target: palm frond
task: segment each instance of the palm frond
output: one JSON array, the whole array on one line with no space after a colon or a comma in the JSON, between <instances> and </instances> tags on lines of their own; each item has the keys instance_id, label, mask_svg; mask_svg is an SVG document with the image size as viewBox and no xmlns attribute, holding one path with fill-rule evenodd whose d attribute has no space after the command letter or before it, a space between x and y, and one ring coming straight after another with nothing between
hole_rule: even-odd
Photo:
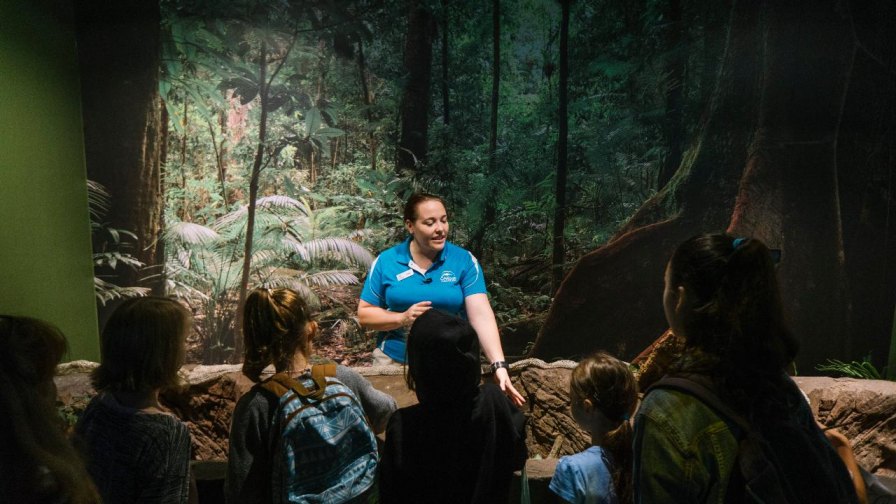
<instances>
[{"instance_id":1,"label":"palm frond","mask_svg":"<svg viewBox=\"0 0 896 504\"><path fill-rule=\"evenodd\" d=\"M92 180L87 180L87 186L88 204L91 220L96 221L100 221L107 214L111 207L111 196L107 189L101 184Z\"/></svg>"},{"instance_id":2,"label":"palm frond","mask_svg":"<svg viewBox=\"0 0 896 504\"><path fill-rule=\"evenodd\" d=\"M304 277L307 282L314 286L321 287L326 287L334 285L355 285L359 283L359 280L353 272L346 270L330 270L325 271L310 273Z\"/></svg>"},{"instance_id":3,"label":"palm frond","mask_svg":"<svg viewBox=\"0 0 896 504\"><path fill-rule=\"evenodd\" d=\"M283 249L298 256L302 261L309 261L310 255L307 249L295 236L288 234L281 239L281 245Z\"/></svg>"},{"instance_id":4,"label":"palm frond","mask_svg":"<svg viewBox=\"0 0 896 504\"><path fill-rule=\"evenodd\" d=\"M307 216L310 210L307 202L281 195L272 195L256 199L256 207L263 210L274 211L286 209L287 210L294 210Z\"/></svg>"},{"instance_id":5,"label":"palm frond","mask_svg":"<svg viewBox=\"0 0 896 504\"><path fill-rule=\"evenodd\" d=\"M335 255L340 259L349 263L366 269L372 264L374 257L368 250L359 244L349 239L334 237L326 237L312 240L305 242L304 247L309 251L309 256L313 259L328 255Z\"/></svg>"},{"instance_id":6,"label":"palm frond","mask_svg":"<svg viewBox=\"0 0 896 504\"><path fill-rule=\"evenodd\" d=\"M116 299L124 299L149 295L152 289L141 287L121 287L94 276L94 284L95 296L102 306L109 301Z\"/></svg>"},{"instance_id":7,"label":"palm frond","mask_svg":"<svg viewBox=\"0 0 896 504\"><path fill-rule=\"evenodd\" d=\"M280 195L264 196L256 200L256 223L261 214L267 214L288 215L292 213L296 213L302 215L307 215L308 209L307 205L296 199ZM248 215L248 205L242 205L241 207L219 218L213 223L212 228L220 230L236 225L239 227L245 227L245 221Z\"/></svg>"},{"instance_id":8,"label":"palm frond","mask_svg":"<svg viewBox=\"0 0 896 504\"><path fill-rule=\"evenodd\" d=\"M209 302L209 296L192 285L187 283L170 278L166 278L166 293L170 296L190 302L197 300L203 302Z\"/></svg>"},{"instance_id":9,"label":"palm frond","mask_svg":"<svg viewBox=\"0 0 896 504\"><path fill-rule=\"evenodd\" d=\"M208 245L220 239L220 235L215 230L199 224L188 222L177 222L168 225L162 236L166 242L178 244L184 246Z\"/></svg>"}]
</instances>

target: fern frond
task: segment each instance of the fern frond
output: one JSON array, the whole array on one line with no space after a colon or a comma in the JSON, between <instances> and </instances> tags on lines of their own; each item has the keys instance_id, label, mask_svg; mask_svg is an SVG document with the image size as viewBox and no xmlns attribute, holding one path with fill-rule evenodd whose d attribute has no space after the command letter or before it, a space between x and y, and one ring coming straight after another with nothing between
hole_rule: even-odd
<instances>
[{"instance_id":1,"label":"fern frond","mask_svg":"<svg viewBox=\"0 0 896 504\"><path fill-rule=\"evenodd\" d=\"M199 224L188 222L176 222L168 226L162 236L167 243L174 243L185 247L189 246L204 245L210 244L220 239L220 235L215 230Z\"/></svg>"},{"instance_id":2,"label":"fern frond","mask_svg":"<svg viewBox=\"0 0 896 504\"><path fill-rule=\"evenodd\" d=\"M107 214L111 207L111 196L107 189L101 184L92 180L87 180L88 209L92 221L101 221Z\"/></svg>"},{"instance_id":3,"label":"fern frond","mask_svg":"<svg viewBox=\"0 0 896 504\"><path fill-rule=\"evenodd\" d=\"M109 301L117 299L123 299L146 296L150 294L151 289L143 287L121 287L94 276L94 284L95 296L102 306Z\"/></svg>"},{"instance_id":4,"label":"fern frond","mask_svg":"<svg viewBox=\"0 0 896 504\"><path fill-rule=\"evenodd\" d=\"M303 244L308 251L311 259L312 260L329 255L334 255L342 260L364 268L368 268L374 259L373 255L365 248L357 243L349 239L334 237L327 237L308 241Z\"/></svg>"}]
</instances>

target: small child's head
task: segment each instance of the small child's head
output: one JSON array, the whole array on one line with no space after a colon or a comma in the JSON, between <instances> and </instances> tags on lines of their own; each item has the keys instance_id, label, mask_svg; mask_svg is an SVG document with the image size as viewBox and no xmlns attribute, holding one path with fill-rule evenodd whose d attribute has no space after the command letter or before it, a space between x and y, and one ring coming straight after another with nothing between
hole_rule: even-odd
<instances>
[{"instance_id":1,"label":"small child's head","mask_svg":"<svg viewBox=\"0 0 896 504\"><path fill-rule=\"evenodd\" d=\"M147 392L178 387L181 383L177 374L185 359L185 341L193 319L185 307L173 299L160 297L140 297L126 300L114 311L104 328L100 339L101 365L93 372L92 381L97 390L106 391Z\"/></svg>"},{"instance_id":2,"label":"small child's head","mask_svg":"<svg viewBox=\"0 0 896 504\"><path fill-rule=\"evenodd\" d=\"M440 405L457 404L475 396L481 379L478 339L475 330L467 321L436 309L430 309L416 319L408 336L407 351L407 373L406 378L409 389L414 390L421 404L430 405Z\"/></svg>"},{"instance_id":3,"label":"small child's head","mask_svg":"<svg viewBox=\"0 0 896 504\"><path fill-rule=\"evenodd\" d=\"M55 389L52 379L57 366L67 349L66 339L59 329L52 325L37 319L26 317L4 316L0 315L0 342L5 350L0 357L0 372L5 383L20 389L32 388L51 401L55 401Z\"/></svg>"},{"instance_id":4,"label":"small child's head","mask_svg":"<svg viewBox=\"0 0 896 504\"><path fill-rule=\"evenodd\" d=\"M311 317L309 308L303 299L296 291L286 288L256 289L250 293L246 300L243 320L244 354L243 373L254 381L259 381L261 373L271 363L278 372L291 369L293 357L299 352L307 358L311 352L311 342L317 331L317 324Z\"/></svg>"},{"instance_id":5,"label":"small child's head","mask_svg":"<svg viewBox=\"0 0 896 504\"><path fill-rule=\"evenodd\" d=\"M78 454L62 430L56 404L56 390L53 380L56 368L68 348L66 340L59 328L40 320L26 317L0 315L0 377L0 468L0 495L19 496L19 502L54 502L61 501L76 504L101 502L95 488Z\"/></svg>"},{"instance_id":6,"label":"small child's head","mask_svg":"<svg viewBox=\"0 0 896 504\"><path fill-rule=\"evenodd\" d=\"M599 438L618 428L630 418L637 406L637 384L634 376L627 364L604 352L598 352L581 361L573 371L570 378L570 399L573 418L581 427L591 433L593 438Z\"/></svg>"}]
</instances>

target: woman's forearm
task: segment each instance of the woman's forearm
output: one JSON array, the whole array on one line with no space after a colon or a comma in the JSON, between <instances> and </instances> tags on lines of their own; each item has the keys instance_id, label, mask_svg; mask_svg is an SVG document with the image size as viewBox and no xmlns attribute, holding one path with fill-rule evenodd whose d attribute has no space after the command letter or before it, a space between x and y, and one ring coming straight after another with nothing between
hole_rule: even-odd
<instances>
[{"instance_id":1,"label":"woman's forearm","mask_svg":"<svg viewBox=\"0 0 896 504\"><path fill-rule=\"evenodd\" d=\"M465 307L468 319L476 332L482 349L489 361L489 362L504 361L504 356L496 320L488 298L486 294L475 294L465 298Z\"/></svg>"},{"instance_id":2,"label":"woman's forearm","mask_svg":"<svg viewBox=\"0 0 896 504\"><path fill-rule=\"evenodd\" d=\"M413 304L405 312L393 312L373 305L362 300L359 301L358 316L359 322L361 326L367 329L385 331L396 329L403 327L407 328L411 326L416 318L430 309L431 305L431 301L423 301Z\"/></svg>"},{"instance_id":3,"label":"woman's forearm","mask_svg":"<svg viewBox=\"0 0 896 504\"><path fill-rule=\"evenodd\" d=\"M385 331L397 329L403 326L405 317L403 312L392 312L365 302L360 300L358 310L358 319L361 326L366 329L372 330Z\"/></svg>"}]
</instances>

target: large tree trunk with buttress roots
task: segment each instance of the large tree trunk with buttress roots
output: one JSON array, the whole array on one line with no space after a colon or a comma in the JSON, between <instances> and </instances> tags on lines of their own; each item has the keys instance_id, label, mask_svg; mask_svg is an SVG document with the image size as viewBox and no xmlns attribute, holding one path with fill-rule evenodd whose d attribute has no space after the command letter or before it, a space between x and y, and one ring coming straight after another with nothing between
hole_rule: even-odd
<instances>
[{"instance_id":1,"label":"large tree trunk with buttress roots","mask_svg":"<svg viewBox=\"0 0 896 504\"><path fill-rule=\"evenodd\" d=\"M576 357L603 348L630 360L667 328L661 304L664 266L677 244L697 233L724 231L760 238L785 252L780 272L790 322L803 344L800 364L843 354L847 334L841 233L836 178L836 144L839 119L852 63L852 45L846 31L850 21L834 1L810 4L736 1L732 7L722 65L700 129L671 182L641 208L609 243L583 257L562 283L532 353L539 358Z\"/></svg>"}]
</instances>

